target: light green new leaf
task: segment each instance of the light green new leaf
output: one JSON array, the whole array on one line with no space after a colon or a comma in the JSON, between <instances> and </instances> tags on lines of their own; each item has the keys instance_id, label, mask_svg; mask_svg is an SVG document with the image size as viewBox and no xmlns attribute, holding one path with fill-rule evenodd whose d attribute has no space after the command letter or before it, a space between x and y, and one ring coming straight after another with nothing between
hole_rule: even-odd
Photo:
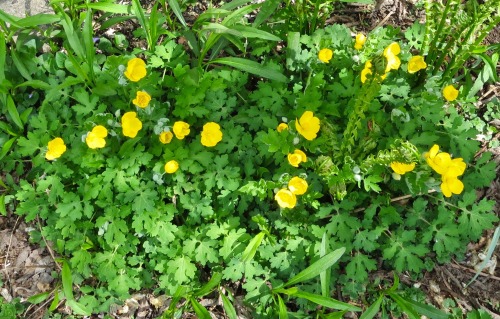
<instances>
[{"instance_id":1,"label":"light green new leaf","mask_svg":"<svg viewBox=\"0 0 500 319\"><path fill-rule=\"evenodd\" d=\"M303 291L298 290L289 295L293 296L303 298L320 305L333 309L353 311L361 311L362 309L356 306L336 300L332 298L326 297L316 294L310 293Z\"/></svg>"},{"instance_id":2,"label":"light green new leaf","mask_svg":"<svg viewBox=\"0 0 500 319\"><path fill-rule=\"evenodd\" d=\"M24 129L24 125L21 119L18 111L15 104L13 99L11 95L8 95L7 98L7 110L10 116L13 121L20 129Z\"/></svg>"},{"instance_id":3,"label":"light green new leaf","mask_svg":"<svg viewBox=\"0 0 500 319\"><path fill-rule=\"evenodd\" d=\"M226 314L229 319L238 319L238 317L235 309L228 297L227 297L221 292L220 291L220 296L222 300L223 306L224 309Z\"/></svg>"},{"instance_id":4,"label":"light green new leaf","mask_svg":"<svg viewBox=\"0 0 500 319\"><path fill-rule=\"evenodd\" d=\"M359 319L369 319L373 318L378 314L384 295L380 295L380 296L375 303L374 303L368 307L366 311L362 313Z\"/></svg>"},{"instance_id":5,"label":"light green new leaf","mask_svg":"<svg viewBox=\"0 0 500 319\"><path fill-rule=\"evenodd\" d=\"M261 232L255 236L249 243L242 255L242 261L245 262L252 260L265 235L265 232Z\"/></svg>"},{"instance_id":6,"label":"light green new leaf","mask_svg":"<svg viewBox=\"0 0 500 319\"><path fill-rule=\"evenodd\" d=\"M120 14L131 14L131 6L129 5L125 5L107 2L98 2L94 3L88 3L77 8L82 9L89 8L93 9L111 13Z\"/></svg>"},{"instance_id":7,"label":"light green new leaf","mask_svg":"<svg viewBox=\"0 0 500 319\"><path fill-rule=\"evenodd\" d=\"M279 312L279 319L288 319L288 314L286 306L283 300L280 295L277 295L278 300Z\"/></svg>"},{"instance_id":8,"label":"light green new leaf","mask_svg":"<svg viewBox=\"0 0 500 319\"><path fill-rule=\"evenodd\" d=\"M315 277L330 267L335 264L345 251L344 246L322 257L314 263L305 269L288 281L288 282L284 284L284 287L294 285L298 283L306 281Z\"/></svg>"},{"instance_id":9,"label":"light green new leaf","mask_svg":"<svg viewBox=\"0 0 500 319\"><path fill-rule=\"evenodd\" d=\"M201 297L209 293L219 284L222 279L222 274L220 273L215 273L207 284L206 284L198 290L193 293L193 296L200 297Z\"/></svg>"},{"instance_id":10,"label":"light green new leaf","mask_svg":"<svg viewBox=\"0 0 500 319\"><path fill-rule=\"evenodd\" d=\"M49 292L42 292L44 293L40 293L33 296L29 297L27 301L33 304L37 304L46 300L50 294Z\"/></svg>"},{"instance_id":11,"label":"light green new leaf","mask_svg":"<svg viewBox=\"0 0 500 319\"><path fill-rule=\"evenodd\" d=\"M190 298L190 299L193 309L197 315L198 318L201 319L211 319L210 313L209 313L207 309L200 304L196 299L192 298Z\"/></svg>"},{"instance_id":12,"label":"light green new leaf","mask_svg":"<svg viewBox=\"0 0 500 319\"><path fill-rule=\"evenodd\" d=\"M90 316L92 313L89 309L82 304L72 299L73 300L67 300L66 303L72 310L75 314L86 316Z\"/></svg>"},{"instance_id":13,"label":"light green new leaf","mask_svg":"<svg viewBox=\"0 0 500 319\"><path fill-rule=\"evenodd\" d=\"M7 214L7 212L5 202L5 194L2 194L0 197L0 215L6 216Z\"/></svg>"},{"instance_id":14,"label":"light green new leaf","mask_svg":"<svg viewBox=\"0 0 500 319\"><path fill-rule=\"evenodd\" d=\"M280 72L266 67L256 62L247 59L232 57L226 57L213 60L210 63L227 65L235 68L261 77L266 78L280 82L286 82L288 81L287 77Z\"/></svg>"},{"instance_id":15,"label":"light green new leaf","mask_svg":"<svg viewBox=\"0 0 500 319\"><path fill-rule=\"evenodd\" d=\"M72 276L70 267L66 261L63 261L63 265L61 273L63 288L64 293L67 300L74 300L73 290L72 283Z\"/></svg>"},{"instance_id":16,"label":"light green new leaf","mask_svg":"<svg viewBox=\"0 0 500 319\"><path fill-rule=\"evenodd\" d=\"M11 148L13 144L17 139L17 137L13 137L4 143L0 152L0 160L8 153Z\"/></svg>"},{"instance_id":17,"label":"light green new leaf","mask_svg":"<svg viewBox=\"0 0 500 319\"><path fill-rule=\"evenodd\" d=\"M178 19L181 24L182 24L186 29L187 25L184 18L182 14L182 11L179 4L177 0L167 0L168 3L174 13Z\"/></svg>"}]
</instances>

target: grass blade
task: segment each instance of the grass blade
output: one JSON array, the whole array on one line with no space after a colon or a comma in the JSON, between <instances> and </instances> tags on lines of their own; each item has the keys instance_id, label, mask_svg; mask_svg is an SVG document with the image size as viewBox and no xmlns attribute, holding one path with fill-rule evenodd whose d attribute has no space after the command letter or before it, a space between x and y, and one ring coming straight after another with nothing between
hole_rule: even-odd
<instances>
[{"instance_id":1,"label":"grass blade","mask_svg":"<svg viewBox=\"0 0 500 319\"><path fill-rule=\"evenodd\" d=\"M232 57L226 57L213 60L210 63L222 64L230 66L235 68L261 77L266 78L280 82L286 82L288 81L287 77L280 72L266 67L256 62L247 59Z\"/></svg>"},{"instance_id":2,"label":"grass blade","mask_svg":"<svg viewBox=\"0 0 500 319\"><path fill-rule=\"evenodd\" d=\"M362 313L359 319L371 319L375 317L378 313L380 309L380 308L384 295L380 295L380 296L375 303L374 303L368 307L366 311Z\"/></svg>"},{"instance_id":3,"label":"grass blade","mask_svg":"<svg viewBox=\"0 0 500 319\"><path fill-rule=\"evenodd\" d=\"M470 281L467 285L468 287L472 282L476 281L475 280L486 266L491 259L492 256L495 249L500 238L500 227L497 227L494 233L493 237L489 246L487 254L484 260L481 264L475 275Z\"/></svg>"},{"instance_id":4,"label":"grass blade","mask_svg":"<svg viewBox=\"0 0 500 319\"><path fill-rule=\"evenodd\" d=\"M449 318L449 314L438 309L432 306L425 304L409 299L405 299L406 303L410 304L418 313L427 317L431 319L445 319Z\"/></svg>"},{"instance_id":5,"label":"grass blade","mask_svg":"<svg viewBox=\"0 0 500 319\"><path fill-rule=\"evenodd\" d=\"M274 13L281 3L281 0L268 0L263 3L263 4L253 23L253 27L258 27L264 22Z\"/></svg>"},{"instance_id":6,"label":"grass blade","mask_svg":"<svg viewBox=\"0 0 500 319\"><path fill-rule=\"evenodd\" d=\"M325 270L320 273L320 276L321 292L324 297L329 297L330 295L330 287L331 271ZM322 257L326 255L327 251L327 247L328 237L326 232L322 235L322 240L320 248L320 257Z\"/></svg>"},{"instance_id":7,"label":"grass blade","mask_svg":"<svg viewBox=\"0 0 500 319\"><path fill-rule=\"evenodd\" d=\"M209 314L208 310L195 299L194 298L190 298L191 304L196 314L199 319L211 319L210 312Z\"/></svg>"},{"instance_id":8,"label":"grass blade","mask_svg":"<svg viewBox=\"0 0 500 319\"><path fill-rule=\"evenodd\" d=\"M74 297L72 289L73 289L72 285L72 277L71 270L67 262L63 260L63 265L61 273L63 289L65 296L67 300L74 300Z\"/></svg>"},{"instance_id":9,"label":"grass blade","mask_svg":"<svg viewBox=\"0 0 500 319\"><path fill-rule=\"evenodd\" d=\"M193 293L193 295L197 297L201 297L209 293L219 284L222 279L222 274L218 273L214 273L216 274L213 274L211 279L202 287L198 290Z\"/></svg>"},{"instance_id":10,"label":"grass blade","mask_svg":"<svg viewBox=\"0 0 500 319\"><path fill-rule=\"evenodd\" d=\"M175 15L178 19L181 24L182 24L184 28L187 28L187 25L183 16L182 11L179 4L177 0L167 0L168 3Z\"/></svg>"},{"instance_id":11,"label":"grass blade","mask_svg":"<svg viewBox=\"0 0 500 319\"><path fill-rule=\"evenodd\" d=\"M0 29L0 82L2 82L5 78L5 72L6 54L6 48L5 35Z\"/></svg>"},{"instance_id":12,"label":"grass blade","mask_svg":"<svg viewBox=\"0 0 500 319\"><path fill-rule=\"evenodd\" d=\"M7 195L3 194L0 197L0 215L5 216L7 215L7 212L5 202L5 196Z\"/></svg>"},{"instance_id":13,"label":"grass blade","mask_svg":"<svg viewBox=\"0 0 500 319\"><path fill-rule=\"evenodd\" d=\"M13 144L17 139L17 137L13 137L4 143L0 152L0 161L8 153L11 148ZM5 210L5 214L6 214L4 201L3 203L0 200L0 213L3 213ZM1 198L1 200L4 200L4 198Z\"/></svg>"},{"instance_id":14,"label":"grass blade","mask_svg":"<svg viewBox=\"0 0 500 319\"><path fill-rule=\"evenodd\" d=\"M221 300L222 298L223 307L228 318L231 319L238 319L238 317L235 309L228 297L226 296L221 292L220 294Z\"/></svg>"},{"instance_id":15,"label":"grass blade","mask_svg":"<svg viewBox=\"0 0 500 319\"><path fill-rule=\"evenodd\" d=\"M251 260L254 256L263 239L265 235L265 232L261 232L255 236L250 242L244 251L242 255L242 262L247 262Z\"/></svg>"},{"instance_id":16,"label":"grass blade","mask_svg":"<svg viewBox=\"0 0 500 319\"><path fill-rule=\"evenodd\" d=\"M27 28L31 28L36 26L43 25L51 24L59 22L61 19L58 15L52 14L38 14L18 20L17 23L20 27Z\"/></svg>"},{"instance_id":17,"label":"grass blade","mask_svg":"<svg viewBox=\"0 0 500 319\"><path fill-rule=\"evenodd\" d=\"M132 0L132 6L134 15L136 16L142 28L144 28L144 31L146 35L146 39L148 43L148 49L152 49L153 45L151 35L151 33L149 29L149 25L143 9L140 4L139 0Z\"/></svg>"},{"instance_id":18,"label":"grass blade","mask_svg":"<svg viewBox=\"0 0 500 319\"><path fill-rule=\"evenodd\" d=\"M417 313L416 311L411 304L407 303L405 299L402 298L402 297L395 293L389 292L388 294L398 305L406 314L410 319L420 319L420 317Z\"/></svg>"},{"instance_id":19,"label":"grass blade","mask_svg":"<svg viewBox=\"0 0 500 319\"><path fill-rule=\"evenodd\" d=\"M98 2L94 3L89 3L85 5L79 7L79 9L83 9L88 8L101 11L118 14L131 14L131 6L129 5L125 5L107 2Z\"/></svg>"},{"instance_id":20,"label":"grass blade","mask_svg":"<svg viewBox=\"0 0 500 319\"><path fill-rule=\"evenodd\" d=\"M27 80L32 80L32 78L28 70L22 61L19 57L15 49L14 49L10 51L12 60L14 63L17 69L22 76L24 78Z\"/></svg>"},{"instance_id":21,"label":"grass blade","mask_svg":"<svg viewBox=\"0 0 500 319\"><path fill-rule=\"evenodd\" d=\"M285 282L284 287L292 285L309 280L319 275L323 271L329 268L338 261L338 259L342 256L345 251L344 246L322 257L314 263L302 271L291 279L286 283Z\"/></svg>"},{"instance_id":22,"label":"grass blade","mask_svg":"<svg viewBox=\"0 0 500 319\"><path fill-rule=\"evenodd\" d=\"M297 297L303 298L322 306L332 309L342 310L355 311L361 311L362 309L356 306L346 303L339 301L329 297L325 297L317 294L310 293L303 291L298 290L290 295Z\"/></svg>"},{"instance_id":23,"label":"grass blade","mask_svg":"<svg viewBox=\"0 0 500 319\"><path fill-rule=\"evenodd\" d=\"M66 301L66 305L67 305L71 308L74 313L79 315L86 316L90 316L92 313L88 308L83 305L84 304L79 303L73 299L72 300L68 300Z\"/></svg>"},{"instance_id":24,"label":"grass blade","mask_svg":"<svg viewBox=\"0 0 500 319\"><path fill-rule=\"evenodd\" d=\"M279 319L288 319L288 314L286 306L283 300L280 295L277 295L278 300L279 312Z\"/></svg>"},{"instance_id":25,"label":"grass blade","mask_svg":"<svg viewBox=\"0 0 500 319\"><path fill-rule=\"evenodd\" d=\"M280 41L282 40L278 37L270 33L253 27L240 25L236 25L231 27L230 28L239 32L243 37L250 38L257 38L265 40L274 41Z\"/></svg>"}]
</instances>

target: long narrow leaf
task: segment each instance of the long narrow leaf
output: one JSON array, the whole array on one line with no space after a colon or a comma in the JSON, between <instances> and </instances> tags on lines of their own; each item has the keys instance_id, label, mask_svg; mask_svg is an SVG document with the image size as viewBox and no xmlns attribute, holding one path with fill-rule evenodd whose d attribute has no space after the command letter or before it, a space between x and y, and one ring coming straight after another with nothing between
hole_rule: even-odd
<instances>
[{"instance_id":1,"label":"long narrow leaf","mask_svg":"<svg viewBox=\"0 0 500 319\"><path fill-rule=\"evenodd\" d=\"M484 260L481 264L475 275L469 282L467 286L471 284L479 275L486 266L489 261L490 261L494 251L495 251L498 242L500 238L500 226L498 227L497 227L495 231L492 239L490 243L486 257Z\"/></svg>"},{"instance_id":2,"label":"long narrow leaf","mask_svg":"<svg viewBox=\"0 0 500 319\"><path fill-rule=\"evenodd\" d=\"M64 12L61 9L59 13L63 18L61 21L61 25L63 26L64 32L69 43L70 47L81 60L85 60L85 51L81 42L78 32L75 31L73 27L72 22L69 16Z\"/></svg>"},{"instance_id":3,"label":"long narrow leaf","mask_svg":"<svg viewBox=\"0 0 500 319\"><path fill-rule=\"evenodd\" d=\"M93 16L91 8L88 8L86 14L85 20L83 28L83 40L85 48L86 56L86 61L89 67L89 71L91 80L94 81L95 76L94 75L93 64L94 66L95 51L93 39L93 27L92 20Z\"/></svg>"},{"instance_id":4,"label":"long narrow leaf","mask_svg":"<svg viewBox=\"0 0 500 319\"><path fill-rule=\"evenodd\" d=\"M420 319L420 317L417 312L413 307L412 305L406 302L407 301L397 294L392 292L388 292L388 295L397 303L401 310L403 310L407 316L411 319Z\"/></svg>"},{"instance_id":5,"label":"long narrow leaf","mask_svg":"<svg viewBox=\"0 0 500 319\"><path fill-rule=\"evenodd\" d=\"M277 295L278 301L279 315L279 319L288 319L288 314L286 306L283 300L280 295Z\"/></svg>"},{"instance_id":6,"label":"long narrow leaf","mask_svg":"<svg viewBox=\"0 0 500 319\"><path fill-rule=\"evenodd\" d=\"M218 33L224 33L231 34L237 36L242 36L242 34L236 30L229 28L221 24L217 23L207 23L203 26L202 31L210 31Z\"/></svg>"},{"instance_id":7,"label":"long narrow leaf","mask_svg":"<svg viewBox=\"0 0 500 319\"><path fill-rule=\"evenodd\" d=\"M21 75L22 76L27 80L32 80L32 78L28 70L22 61L19 57L15 49L14 49L10 51L12 60L14 63L14 64Z\"/></svg>"},{"instance_id":8,"label":"long narrow leaf","mask_svg":"<svg viewBox=\"0 0 500 319\"><path fill-rule=\"evenodd\" d=\"M264 22L274 13L281 3L281 0L268 0L263 3L263 4L253 23L253 27L258 27Z\"/></svg>"},{"instance_id":9,"label":"long narrow leaf","mask_svg":"<svg viewBox=\"0 0 500 319\"><path fill-rule=\"evenodd\" d=\"M282 40L278 37L270 33L253 27L240 25L236 25L231 27L230 28L239 32L243 37L250 38L257 38L265 40L274 41L280 41Z\"/></svg>"},{"instance_id":10,"label":"long narrow leaf","mask_svg":"<svg viewBox=\"0 0 500 319\"><path fill-rule=\"evenodd\" d=\"M86 316L90 316L92 313L87 307L80 303L79 303L73 299L69 300L67 300L66 303L72 310L74 313L79 315Z\"/></svg>"},{"instance_id":11,"label":"long narrow leaf","mask_svg":"<svg viewBox=\"0 0 500 319\"><path fill-rule=\"evenodd\" d=\"M1 194L3 195L0 195L0 215L2 216L6 216L7 214L7 212L5 202L5 194Z\"/></svg>"},{"instance_id":12,"label":"long narrow leaf","mask_svg":"<svg viewBox=\"0 0 500 319\"><path fill-rule=\"evenodd\" d=\"M221 9L227 10L229 11L234 9L247 3L251 1L252 0L232 0L234 1L230 1L225 4L221 6Z\"/></svg>"},{"instance_id":13,"label":"long narrow leaf","mask_svg":"<svg viewBox=\"0 0 500 319\"><path fill-rule=\"evenodd\" d=\"M14 130L13 128L12 128L6 123L2 121L0 121L0 130L1 130L10 135L14 136L18 136L18 135Z\"/></svg>"},{"instance_id":14,"label":"long narrow leaf","mask_svg":"<svg viewBox=\"0 0 500 319\"><path fill-rule=\"evenodd\" d=\"M167 0L168 3L175 15L181 24L182 24L186 29L187 25L183 16L182 11L179 4L177 0Z\"/></svg>"},{"instance_id":15,"label":"long narrow leaf","mask_svg":"<svg viewBox=\"0 0 500 319\"><path fill-rule=\"evenodd\" d=\"M359 319L371 319L375 317L378 313L380 309L380 308L384 295L380 295L380 296L376 301L376 302L371 305L367 308L365 312L362 313Z\"/></svg>"},{"instance_id":16,"label":"long narrow leaf","mask_svg":"<svg viewBox=\"0 0 500 319\"><path fill-rule=\"evenodd\" d=\"M67 300L74 300L73 289L72 285L73 286L71 270L68 263L65 261L63 261L63 265L62 269L61 274L63 289L65 296Z\"/></svg>"},{"instance_id":17,"label":"long narrow leaf","mask_svg":"<svg viewBox=\"0 0 500 319\"><path fill-rule=\"evenodd\" d=\"M328 297L330 294L330 287L331 271L327 270L325 270L320 273L321 292L324 297ZM320 257L322 257L326 255L327 252L327 248L328 238L326 230L322 237L322 240L320 248Z\"/></svg>"},{"instance_id":18,"label":"long narrow leaf","mask_svg":"<svg viewBox=\"0 0 500 319\"><path fill-rule=\"evenodd\" d=\"M265 232L261 232L255 236L249 243L242 255L242 260L243 262L247 262L251 260L254 256L263 239L265 235Z\"/></svg>"},{"instance_id":19,"label":"long narrow leaf","mask_svg":"<svg viewBox=\"0 0 500 319\"><path fill-rule=\"evenodd\" d=\"M214 273L208 283L203 286L199 290L195 291L193 295L197 297L201 297L209 293L219 284L222 279L222 274L218 273Z\"/></svg>"},{"instance_id":20,"label":"long narrow leaf","mask_svg":"<svg viewBox=\"0 0 500 319\"><path fill-rule=\"evenodd\" d=\"M21 19L17 21L17 24L21 27L26 28L30 28L35 26L51 24L59 22L62 18L55 14L45 14L41 13L35 15L24 18Z\"/></svg>"},{"instance_id":21,"label":"long narrow leaf","mask_svg":"<svg viewBox=\"0 0 500 319\"><path fill-rule=\"evenodd\" d=\"M341 256L342 256L345 251L344 246L332 252L321 258L295 276L286 283L285 282L284 287L294 285L298 283L306 281L315 277L319 275L323 271L329 268L336 263Z\"/></svg>"},{"instance_id":22,"label":"long narrow leaf","mask_svg":"<svg viewBox=\"0 0 500 319\"><path fill-rule=\"evenodd\" d=\"M5 78L5 72L6 54L6 48L5 35L0 29L0 82L2 82Z\"/></svg>"},{"instance_id":23,"label":"long narrow leaf","mask_svg":"<svg viewBox=\"0 0 500 319\"><path fill-rule=\"evenodd\" d=\"M434 319L447 319L451 316L449 314L434 307L426 304L420 303L416 301L409 299L405 299L405 301L413 307L418 313L427 317L427 318Z\"/></svg>"},{"instance_id":24,"label":"long narrow leaf","mask_svg":"<svg viewBox=\"0 0 500 319\"><path fill-rule=\"evenodd\" d=\"M39 80L33 80L29 81L26 81L16 86L16 89L22 87L30 87L39 89L48 90L53 87L51 85L43 81Z\"/></svg>"},{"instance_id":25,"label":"long narrow leaf","mask_svg":"<svg viewBox=\"0 0 500 319\"><path fill-rule=\"evenodd\" d=\"M336 300L332 298L326 297L316 294L310 293L303 291L297 290L295 293L291 294L293 296L303 298L322 306L327 307L333 309L341 310L356 311L361 311L362 309L356 306Z\"/></svg>"},{"instance_id":26,"label":"long narrow leaf","mask_svg":"<svg viewBox=\"0 0 500 319\"><path fill-rule=\"evenodd\" d=\"M222 22L223 25L228 26L234 25L237 22L241 21L242 18L246 15L254 11L262 5L258 3L256 4L251 4L233 11L227 17L226 16Z\"/></svg>"},{"instance_id":27,"label":"long narrow leaf","mask_svg":"<svg viewBox=\"0 0 500 319\"><path fill-rule=\"evenodd\" d=\"M17 137L13 137L4 143L0 152L0 160L9 152L13 144L17 139ZM5 206L4 203L0 203L0 206L3 204L5 210ZM2 207L0 207L0 209L2 209Z\"/></svg>"},{"instance_id":28,"label":"long narrow leaf","mask_svg":"<svg viewBox=\"0 0 500 319\"><path fill-rule=\"evenodd\" d=\"M280 72L266 67L256 62L247 59L232 57L224 57L226 58L221 58L211 61L210 63L227 65L246 72L257 75L261 77L266 78L280 82L288 82L287 78Z\"/></svg>"},{"instance_id":29,"label":"long narrow leaf","mask_svg":"<svg viewBox=\"0 0 500 319\"><path fill-rule=\"evenodd\" d=\"M231 319L238 319L238 317L235 309L228 297L226 297L221 291L220 296L222 300L223 306L223 307L228 318Z\"/></svg>"},{"instance_id":30,"label":"long narrow leaf","mask_svg":"<svg viewBox=\"0 0 500 319\"><path fill-rule=\"evenodd\" d=\"M139 1L140 0L132 0L132 7L133 11L137 18L146 35L146 39L148 44L148 48L151 49L154 45L152 42L151 33L149 29L149 24L143 9Z\"/></svg>"},{"instance_id":31,"label":"long narrow leaf","mask_svg":"<svg viewBox=\"0 0 500 319\"><path fill-rule=\"evenodd\" d=\"M210 312L209 314L208 310L195 299L193 298L190 299L193 309L197 315L198 318L201 319L211 319Z\"/></svg>"},{"instance_id":32,"label":"long narrow leaf","mask_svg":"<svg viewBox=\"0 0 500 319\"><path fill-rule=\"evenodd\" d=\"M2 10L0 10L0 20L5 22L9 23L11 27L19 28L23 28L16 22L21 18L16 17L12 15L8 14Z\"/></svg>"},{"instance_id":33,"label":"long narrow leaf","mask_svg":"<svg viewBox=\"0 0 500 319\"><path fill-rule=\"evenodd\" d=\"M18 111L15 104L13 99L11 95L8 95L7 98L7 110L13 122L22 130L24 129L24 125L21 119Z\"/></svg>"}]
</instances>

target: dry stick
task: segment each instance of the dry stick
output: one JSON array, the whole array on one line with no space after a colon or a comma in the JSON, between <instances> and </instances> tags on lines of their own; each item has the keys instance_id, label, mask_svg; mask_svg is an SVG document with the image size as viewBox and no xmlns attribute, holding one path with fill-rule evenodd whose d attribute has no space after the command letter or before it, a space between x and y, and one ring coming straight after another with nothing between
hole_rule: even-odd
<instances>
[{"instance_id":1,"label":"dry stick","mask_svg":"<svg viewBox=\"0 0 500 319\"><path fill-rule=\"evenodd\" d=\"M476 271L467 267L458 264L452 263L450 265L455 268L460 269L462 269L474 274L476 273ZM500 281L500 277L494 276L495 275L486 274L482 272L480 272L479 275L482 276Z\"/></svg>"},{"instance_id":2,"label":"dry stick","mask_svg":"<svg viewBox=\"0 0 500 319\"><path fill-rule=\"evenodd\" d=\"M383 18L385 19L383 19L378 23L377 24L374 28L382 26L390 17L391 15L395 13L395 11L391 11L386 15L387 16Z\"/></svg>"},{"instance_id":3,"label":"dry stick","mask_svg":"<svg viewBox=\"0 0 500 319\"><path fill-rule=\"evenodd\" d=\"M40 223L38 214L37 217L37 221L40 231L40 233L46 245L47 249L53 260L55 264L60 271L62 271L62 270L61 266L57 263L56 259L50 246L46 240L46 239L43 234Z\"/></svg>"},{"instance_id":4,"label":"dry stick","mask_svg":"<svg viewBox=\"0 0 500 319\"><path fill-rule=\"evenodd\" d=\"M12 245L12 240L20 219L20 216L17 217L19 218L17 218L11 233L10 236L9 243L5 256L4 265L4 269L7 269L8 260L10 249ZM6 273L5 271L7 282L10 283L10 277L7 271ZM13 292L12 290L11 292Z\"/></svg>"}]
</instances>

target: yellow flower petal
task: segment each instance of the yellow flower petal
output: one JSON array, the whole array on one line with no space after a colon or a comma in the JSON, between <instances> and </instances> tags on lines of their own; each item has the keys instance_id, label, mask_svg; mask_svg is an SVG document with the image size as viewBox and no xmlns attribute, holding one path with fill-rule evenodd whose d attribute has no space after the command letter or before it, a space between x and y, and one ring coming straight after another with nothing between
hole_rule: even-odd
<instances>
[{"instance_id":1,"label":"yellow flower petal","mask_svg":"<svg viewBox=\"0 0 500 319\"><path fill-rule=\"evenodd\" d=\"M140 80L146 76L146 67L145 69L146 64L145 63L142 59L138 58L134 58L128 61L126 70L123 74L131 81L136 82Z\"/></svg>"},{"instance_id":2,"label":"yellow flower petal","mask_svg":"<svg viewBox=\"0 0 500 319\"><path fill-rule=\"evenodd\" d=\"M423 57L418 55L416 56L414 56L409 60L408 65L408 73L412 74L417 72L427 67L427 65L425 62Z\"/></svg>"},{"instance_id":3,"label":"yellow flower petal","mask_svg":"<svg viewBox=\"0 0 500 319\"><path fill-rule=\"evenodd\" d=\"M182 121L178 121L174 123L173 128L173 132L177 138L181 140L190 133L190 127L188 123Z\"/></svg>"},{"instance_id":4,"label":"yellow flower petal","mask_svg":"<svg viewBox=\"0 0 500 319\"><path fill-rule=\"evenodd\" d=\"M58 158L62 156L62 155L66 150L67 149L65 144L62 138L58 137L48 142L47 149L48 147L45 157L48 160L53 160Z\"/></svg>"},{"instance_id":5,"label":"yellow flower petal","mask_svg":"<svg viewBox=\"0 0 500 319\"><path fill-rule=\"evenodd\" d=\"M461 194L464 189L464 185L458 178L454 177L452 177L442 176L442 183L440 187L442 192L445 197L451 197L452 194Z\"/></svg>"},{"instance_id":6,"label":"yellow flower petal","mask_svg":"<svg viewBox=\"0 0 500 319\"><path fill-rule=\"evenodd\" d=\"M300 119L296 120L295 125L297 130L302 136L308 140L312 140L317 137L317 133L319 132L320 126L320 122L319 118L315 117L311 111L307 111L303 113Z\"/></svg>"},{"instance_id":7,"label":"yellow flower petal","mask_svg":"<svg viewBox=\"0 0 500 319\"><path fill-rule=\"evenodd\" d=\"M94 149L101 148L105 147L106 143L105 139L101 137L100 137L93 131L92 131L87 134L85 141L89 148Z\"/></svg>"},{"instance_id":8,"label":"yellow flower petal","mask_svg":"<svg viewBox=\"0 0 500 319\"><path fill-rule=\"evenodd\" d=\"M318 56L319 60L323 62L324 63L329 63L333 56L333 51L330 49L326 48L319 50Z\"/></svg>"},{"instance_id":9,"label":"yellow flower petal","mask_svg":"<svg viewBox=\"0 0 500 319\"><path fill-rule=\"evenodd\" d=\"M201 144L207 147L212 147L219 143L222 140L223 134L220 129L220 125L216 123L212 122L208 122L203 126L203 130L201 133Z\"/></svg>"},{"instance_id":10,"label":"yellow flower petal","mask_svg":"<svg viewBox=\"0 0 500 319\"><path fill-rule=\"evenodd\" d=\"M408 172L412 171L415 167L415 163L411 163L409 164L397 162L392 162L390 165L394 172L400 175L403 175Z\"/></svg>"},{"instance_id":11,"label":"yellow flower petal","mask_svg":"<svg viewBox=\"0 0 500 319\"><path fill-rule=\"evenodd\" d=\"M296 196L290 190L286 189L281 189L276 193L275 198L278 204L281 208L291 208L295 207L296 203Z\"/></svg>"},{"instance_id":12,"label":"yellow flower petal","mask_svg":"<svg viewBox=\"0 0 500 319\"><path fill-rule=\"evenodd\" d=\"M136 137L138 132L142 129L142 123L137 117L137 113L135 112L128 112L123 115L121 120L122 128L123 135L127 137L134 138Z\"/></svg>"},{"instance_id":13,"label":"yellow flower petal","mask_svg":"<svg viewBox=\"0 0 500 319\"><path fill-rule=\"evenodd\" d=\"M367 39L365 35L361 33L358 33L355 38L355 43L354 48L357 50L361 50Z\"/></svg>"},{"instance_id":14,"label":"yellow flower petal","mask_svg":"<svg viewBox=\"0 0 500 319\"><path fill-rule=\"evenodd\" d=\"M288 161L293 167L298 167L301 162L302 162L302 158L301 155L293 153L290 153L287 155Z\"/></svg>"},{"instance_id":15,"label":"yellow flower petal","mask_svg":"<svg viewBox=\"0 0 500 319\"><path fill-rule=\"evenodd\" d=\"M449 85L445 87L444 86L442 93L444 98L448 101L455 101L459 94L459 92L453 85Z\"/></svg>"},{"instance_id":16,"label":"yellow flower petal","mask_svg":"<svg viewBox=\"0 0 500 319\"><path fill-rule=\"evenodd\" d=\"M100 138L104 138L108 135L108 131L107 130L104 126L100 125L96 125L92 130L92 131L96 136Z\"/></svg>"},{"instance_id":17,"label":"yellow flower petal","mask_svg":"<svg viewBox=\"0 0 500 319\"><path fill-rule=\"evenodd\" d=\"M173 137L173 133L170 131L163 131L165 132L161 132L159 136L159 139L161 143L166 144L170 143Z\"/></svg>"},{"instance_id":18,"label":"yellow flower petal","mask_svg":"<svg viewBox=\"0 0 500 319\"><path fill-rule=\"evenodd\" d=\"M134 105L135 105L141 108L146 108L149 104L151 100L151 96L146 92L142 91L138 91L136 94L136 98L132 101Z\"/></svg>"},{"instance_id":19,"label":"yellow flower petal","mask_svg":"<svg viewBox=\"0 0 500 319\"><path fill-rule=\"evenodd\" d=\"M174 160L170 160L165 164L164 169L166 173L171 174L175 173L179 168L179 166L178 162Z\"/></svg>"},{"instance_id":20,"label":"yellow flower petal","mask_svg":"<svg viewBox=\"0 0 500 319\"><path fill-rule=\"evenodd\" d=\"M277 128L278 133L279 132L282 132L283 130L288 129L288 125L285 123L280 123Z\"/></svg>"},{"instance_id":21,"label":"yellow flower petal","mask_svg":"<svg viewBox=\"0 0 500 319\"><path fill-rule=\"evenodd\" d=\"M308 185L307 181L299 177L294 177L289 181L288 185L288 189L295 195L301 195L305 193L307 191Z\"/></svg>"}]
</instances>

